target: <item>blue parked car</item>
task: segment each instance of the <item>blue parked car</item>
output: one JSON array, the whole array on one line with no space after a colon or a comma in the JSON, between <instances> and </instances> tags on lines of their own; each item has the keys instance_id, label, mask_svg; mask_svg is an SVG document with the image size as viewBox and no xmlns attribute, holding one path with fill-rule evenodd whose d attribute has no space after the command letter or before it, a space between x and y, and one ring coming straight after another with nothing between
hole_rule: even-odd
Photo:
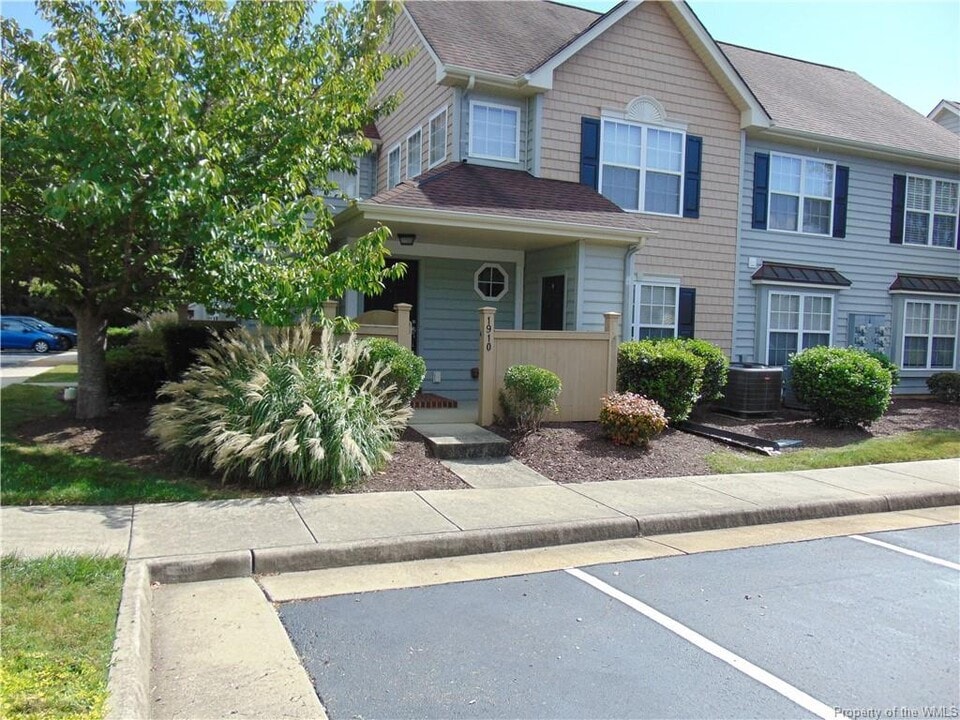
<instances>
[{"instance_id":1,"label":"blue parked car","mask_svg":"<svg viewBox=\"0 0 960 720\"><path fill-rule=\"evenodd\" d=\"M2 316L0 320L10 319L13 320L18 320L37 327L44 332L54 335L60 339L60 349L64 350L68 350L77 345L77 331L73 329L56 326L46 321L37 318L25 316Z\"/></svg>"},{"instance_id":2,"label":"blue parked car","mask_svg":"<svg viewBox=\"0 0 960 720\"><path fill-rule=\"evenodd\" d=\"M3 317L0 321L0 349L4 350L13 349L31 349L38 353L45 353L52 349L61 349L61 341L58 336L40 329L38 326L20 320Z\"/></svg>"}]
</instances>

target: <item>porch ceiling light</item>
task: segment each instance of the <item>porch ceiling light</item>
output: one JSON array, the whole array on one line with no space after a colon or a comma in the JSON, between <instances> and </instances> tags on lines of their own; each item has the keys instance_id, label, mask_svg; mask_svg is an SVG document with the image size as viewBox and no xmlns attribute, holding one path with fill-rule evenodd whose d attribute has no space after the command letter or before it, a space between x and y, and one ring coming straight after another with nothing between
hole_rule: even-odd
<instances>
[{"instance_id":1,"label":"porch ceiling light","mask_svg":"<svg viewBox=\"0 0 960 720\"><path fill-rule=\"evenodd\" d=\"M403 246L412 246L416 239L416 234L398 234L397 237L399 244Z\"/></svg>"}]
</instances>

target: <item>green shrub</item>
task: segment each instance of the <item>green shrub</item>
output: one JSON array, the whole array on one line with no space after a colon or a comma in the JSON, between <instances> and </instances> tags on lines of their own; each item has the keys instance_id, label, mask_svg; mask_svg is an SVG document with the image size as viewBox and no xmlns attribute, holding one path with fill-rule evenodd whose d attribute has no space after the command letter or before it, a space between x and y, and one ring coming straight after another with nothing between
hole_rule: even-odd
<instances>
[{"instance_id":1,"label":"green shrub","mask_svg":"<svg viewBox=\"0 0 960 720\"><path fill-rule=\"evenodd\" d=\"M722 399L723 391L726 386L729 367L729 361L722 349L715 345L703 340L691 338L667 338L656 342L669 343L694 354L706 362L703 374L699 401L709 402Z\"/></svg>"},{"instance_id":2,"label":"green shrub","mask_svg":"<svg viewBox=\"0 0 960 720\"><path fill-rule=\"evenodd\" d=\"M899 367L889 359L886 354L878 350L868 350L867 354L879 361L884 368L890 373L892 387L896 387L900 382L901 377Z\"/></svg>"},{"instance_id":3,"label":"green shrub","mask_svg":"<svg viewBox=\"0 0 960 720\"><path fill-rule=\"evenodd\" d=\"M929 377L926 381L927 386L931 393L940 401L950 403L960 403L960 373L956 372L939 372Z\"/></svg>"},{"instance_id":4,"label":"green shrub","mask_svg":"<svg viewBox=\"0 0 960 720\"><path fill-rule=\"evenodd\" d=\"M628 445L647 446L650 440L660 434L668 425L667 417L662 407L654 401L637 394L628 392L612 394L603 398L599 419L603 436L620 445Z\"/></svg>"},{"instance_id":5,"label":"green shrub","mask_svg":"<svg viewBox=\"0 0 960 720\"><path fill-rule=\"evenodd\" d=\"M618 349L617 388L619 392L631 392L652 399L662 407L671 422L679 422L687 419L700 396L707 361L674 343L649 340L624 342Z\"/></svg>"},{"instance_id":6,"label":"green shrub","mask_svg":"<svg viewBox=\"0 0 960 720\"><path fill-rule=\"evenodd\" d=\"M813 411L817 422L830 427L868 425L881 417L889 406L892 383L890 374L879 361L864 351L850 348L820 346L806 349L790 358L791 382L798 400Z\"/></svg>"},{"instance_id":7,"label":"green shrub","mask_svg":"<svg viewBox=\"0 0 960 720\"><path fill-rule=\"evenodd\" d=\"M127 346L136 341L137 337L136 331L131 327L108 327L107 332L107 348L118 348Z\"/></svg>"},{"instance_id":8,"label":"green shrub","mask_svg":"<svg viewBox=\"0 0 960 720\"><path fill-rule=\"evenodd\" d=\"M175 312L160 312L152 314L136 323L131 327L136 339L136 343L150 349L161 356L164 352L164 339L163 335L165 328L175 326L179 323L178 317Z\"/></svg>"},{"instance_id":9,"label":"green shrub","mask_svg":"<svg viewBox=\"0 0 960 720\"><path fill-rule=\"evenodd\" d=\"M379 362L388 367L384 382L396 385L398 394L403 404L409 404L421 387L426 373L425 361L410 350L387 338L375 337L362 341L367 353L365 357L358 362L358 371L361 379L374 373Z\"/></svg>"},{"instance_id":10,"label":"green shrub","mask_svg":"<svg viewBox=\"0 0 960 720\"><path fill-rule=\"evenodd\" d=\"M152 399L167 378L163 356L149 347L134 343L127 346L108 349L106 353L106 374L108 394L113 398L126 399Z\"/></svg>"},{"instance_id":11,"label":"green shrub","mask_svg":"<svg viewBox=\"0 0 960 720\"><path fill-rule=\"evenodd\" d=\"M310 345L312 327L306 324L291 328L229 331L218 343L198 352L198 360L185 373L181 382L166 383L160 394L170 401L152 410L149 432L163 449L184 463L209 467L227 480L261 488L285 484L343 487L373 473L389 460L389 448L402 431L412 412L401 400L396 388L382 381L388 369L382 365L378 371L357 381L365 349L354 337L337 344L330 328L325 329L316 348Z\"/></svg>"},{"instance_id":12,"label":"green shrub","mask_svg":"<svg viewBox=\"0 0 960 720\"><path fill-rule=\"evenodd\" d=\"M556 400L562 389L560 378L551 371L531 365L514 365L507 369L504 376L504 387L500 394L500 402L508 419L512 421L519 432L528 433L538 429L547 410L556 408Z\"/></svg>"}]
</instances>

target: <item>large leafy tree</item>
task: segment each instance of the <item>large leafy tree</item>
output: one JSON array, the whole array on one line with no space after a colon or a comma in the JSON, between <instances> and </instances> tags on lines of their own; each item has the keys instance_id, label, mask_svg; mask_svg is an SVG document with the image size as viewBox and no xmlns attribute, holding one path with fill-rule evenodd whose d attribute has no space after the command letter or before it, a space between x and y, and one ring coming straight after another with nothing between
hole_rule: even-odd
<instances>
[{"instance_id":1,"label":"large leafy tree","mask_svg":"<svg viewBox=\"0 0 960 720\"><path fill-rule=\"evenodd\" d=\"M207 0L143 1L132 11L120 0L40 0L37 8L53 30L38 40L9 20L3 20L2 81L2 254L4 275L28 281L64 304L76 317L79 336L79 418L99 417L107 408L104 353L107 318L121 308L146 309L190 301L229 303L238 314L280 324L351 288L374 293L394 270L385 269L384 228L337 249L330 244L331 217L320 196L330 170L352 168L352 158L370 149L362 129L390 106L373 102L378 81L401 60L380 53L397 7L373 2L323 6L321 17L311 3Z\"/></svg>"}]
</instances>

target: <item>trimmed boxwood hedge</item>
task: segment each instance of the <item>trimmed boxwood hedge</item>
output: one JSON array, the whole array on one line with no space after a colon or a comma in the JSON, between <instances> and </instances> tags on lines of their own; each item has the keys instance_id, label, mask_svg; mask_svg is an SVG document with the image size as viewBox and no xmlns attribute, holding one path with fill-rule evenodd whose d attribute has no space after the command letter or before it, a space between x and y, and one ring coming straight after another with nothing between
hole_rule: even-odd
<instances>
[{"instance_id":1,"label":"trimmed boxwood hedge","mask_svg":"<svg viewBox=\"0 0 960 720\"><path fill-rule=\"evenodd\" d=\"M707 361L691 352L678 343L653 340L623 342L618 349L617 388L619 392L631 392L654 400L663 408L671 422L681 422L689 417L695 404L700 398Z\"/></svg>"}]
</instances>

